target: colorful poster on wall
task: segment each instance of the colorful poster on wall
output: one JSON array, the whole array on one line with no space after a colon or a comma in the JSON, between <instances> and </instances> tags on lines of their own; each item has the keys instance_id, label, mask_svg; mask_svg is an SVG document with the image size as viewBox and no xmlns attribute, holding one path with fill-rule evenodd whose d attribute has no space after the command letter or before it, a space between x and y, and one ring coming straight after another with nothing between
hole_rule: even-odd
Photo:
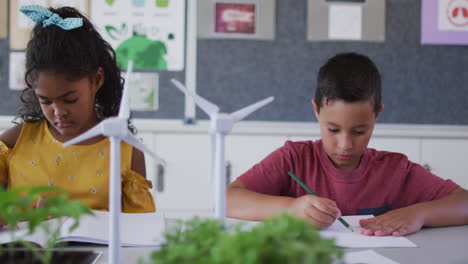
<instances>
[{"instance_id":1,"label":"colorful poster on wall","mask_svg":"<svg viewBox=\"0 0 468 264\"><path fill-rule=\"evenodd\" d=\"M133 60L133 67L137 70L180 71L184 69L185 23L185 0L127 0L123 1L113 0L93 0L91 3L91 18L97 27L104 39L108 41L115 49L118 63L122 68L126 67L128 60Z\"/></svg>"},{"instance_id":2,"label":"colorful poster on wall","mask_svg":"<svg viewBox=\"0 0 468 264\"><path fill-rule=\"evenodd\" d=\"M24 5L32 5L32 4L44 6L51 6L55 7L66 6L70 6L76 8L86 15L88 14L88 0L11 0L10 3L10 49L17 50L22 50L26 49L27 43L30 38L31 31L35 24L33 21L19 11L19 8Z\"/></svg>"},{"instance_id":3,"label":"colorful poster on wall","mask_svg":"<svg viewBox=\"0 0 468 264\"><path fill-rule=\"evenodd\" d=\"M468 0L422 0L421 29L421 40L422 44L457 45L468 45Z\"/></svg>"},{"instance_id":4,"label":"colorful poster on wall","mask_svg":"<svg viewBox=\"0 0 468 264\"><path fill-rule=\"evenodd\" d=\"M241 39L264 40L275 40L276 1L272 0L197 0L198 14L198 37L202 38Z\"/></svg>"},{"instance_id":5,"label":"colorful poster on wall","mask_svg":"<svg viewBox=\"0 0 468 264\"><path fill-rule=\"evenodd\" d=\"M7 0L0 0L0 39L6 38L7 34Z\"/></svg>"},{"instance_id":6,"label":"colorful poster on wall","mask_svg":"<svg viewBox=\"0 0 468 264\"><path fill-rule=\"evenodd\" d=\"M215 33L238 33L251 34L255 33L255 4L244 4L236 3L238 4L226 3L216 3L215 10Z\"/></svg>"}]
</instances>

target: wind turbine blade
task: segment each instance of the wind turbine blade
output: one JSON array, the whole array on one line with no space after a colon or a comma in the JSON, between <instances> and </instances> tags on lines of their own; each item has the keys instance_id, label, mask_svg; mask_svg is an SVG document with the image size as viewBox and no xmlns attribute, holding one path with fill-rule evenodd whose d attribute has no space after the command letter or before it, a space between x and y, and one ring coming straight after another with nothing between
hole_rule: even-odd
<instances>
[{"instance_id":1,"label":"wind turbine blade","mask_svg":"<svg viewBox=\"0 0 468 264\"><path fill-rule=\"evenodd\" d=\"M234 119L235 122L239 121L243 119L250 114L260 108L273 101L274 99L275 98L271 96L263 100L243 108L237 111L230 114L230 117Z\"/></svg>"},{"instance_id":2,"label":"wind turbine blade","mask_svg":"<svg viewBox=\"0 0 468 264\"><path fill-rule=\"evenodd\" d=\"M219 112L219 108L218 106L199 96L193 92L189 90L181 83L177 80L175 79L171 79L171 82L180 90L187 95L192 96L195 102L204 112L210 116L214 114Z\"/></svg>"},{"instance_id":3,"label":"wind turbine blade","mask_svg":"<svg viewBox=\"0 0 468 264\"><path fill-rule=\"evenodd\" d=\"M121 102L120 104L118 116L127 119L130 117L130 108L129 87L130 79L133 68L133 62L134 61L130 60L128 62L126 75L125 78L125 82L122 93Z\"/></svg>"},{"instance_id":4,"label":"wind turbine blade","mask_svg":"<svg viewBox=\"0 0 468 264\"><path fill-rule=\"evenodd\" d=\"M80 135L64 143L63 146L66 147L70 146L88 139L102 134L101 124L100 124L96 126L87 131Z\"/></svg>"},{"instance_id":5,"label":"wind turbine blade","mask_svg":"<svg viewBox=\"0 0 468 264\"><path fill-rule=\"evenodd\" d=\"M152 151L129 132L121 139L123 140L129 144L133 146L143 152L149 154L152 158L156 160L156 162L161 164L164 166L166 166L166 162L162 159L160 158Z\"/></svg>"}]
</instances>

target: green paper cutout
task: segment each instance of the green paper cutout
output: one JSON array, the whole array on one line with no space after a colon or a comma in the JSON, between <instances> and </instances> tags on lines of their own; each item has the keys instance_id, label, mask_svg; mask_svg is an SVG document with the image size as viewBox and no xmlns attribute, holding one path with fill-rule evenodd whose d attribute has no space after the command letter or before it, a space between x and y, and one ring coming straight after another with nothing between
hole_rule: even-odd
<instances>
[{"instance_id":1,"label":"green paper cutout","mask_svg":"<svg viewBox=\"0 0 468 264\"><path fill-rule=\"evenodd\" d=\"M133 60L134 69L157 70L167 70L167 63L164 57L167 53L167 49L165 44L160 41L154 41L149 39L145 36L140 35L136 35L124 41L118 46L116 50L117 62L120 67L126 67L128 60Z\"/></svg>"}]
</instances>

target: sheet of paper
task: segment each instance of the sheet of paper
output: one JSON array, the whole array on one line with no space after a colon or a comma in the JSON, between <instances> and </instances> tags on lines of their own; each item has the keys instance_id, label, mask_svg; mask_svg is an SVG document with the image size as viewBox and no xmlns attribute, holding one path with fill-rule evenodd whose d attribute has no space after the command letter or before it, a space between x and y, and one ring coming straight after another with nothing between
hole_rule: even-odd
<instances>
[{"instance_id":1,"label":"sheet of paper","mask_svg":"<svg viewBox=\"0 0 468 264\"><path fill-rule=\"evenodd\" d=\"M22 50L26 49L27 44L30 39L31 31L35 24L32 20L19 11L19 8L24 5L33 5L33 4L47 7L51 5L55 7L62 6L71 6L76 8L80 10L83 14L88 15L88 0L10 0L9 28L10 27L9 33L10 45L10 49L15 50Z\"/></svg>"},{"instance_id":2,"label":"sheet of paper","mask_svg":"<svg viewBox=\"0 0 468 264\"><path fill-rule=\"evenodd\" d=\"M355 230L359 231L360 227L359 220L364 219L366 219L374 217L373 215L355 215L353 216L344 216L343 219L350 225L353 230ZM336 220L331 226L325 229L325 230L329 231L348 232L352 232L344 226L340 221Z\"/></svg>"},{"instance_id":3,"label":"sheet of paper","mask_svg":"<svg viewBox=\"0 0 468 264\"><path fill-rule=\"evenodd\" d=\"M120 218L121 230L120 234L122 246L134 247L159 246L164 242L165 222L164 215L161 213L122 213ZM109 212L99 211L93 211L94 216L83 216L80 220L80 224L78 228L67 234L66 232L69 228L72 222L68 221L63 224L61 229L63 233L62 233L60 241L88 242L92 243L107 244L108 238Z\"/></svg>"},{"instance_id":4,"label":"sheet of paper","mask_svg":"<svg viewBox=\"0 0 468 264\"><path fill-rule=\"evenodd\" d=\"M363 235L358 232L352 232L344 227L339 221L335 221L333 225L326 229L320 231L321 236L327 238L331 238L335 239L336 245L340 247L353 248L367 248L390 247L417 247L417 245L412 242L408 239L404 237L380 236L382 237L374 236L367 236ZM358 215L354 216L344 216L343 219L348 222L353 229L359 229L359 220L368 218L373 217L370 215Z\"/></svg>"},{"instance_id":5,"label":"sheet of paper","mask_svg":"<svg viewBox=\"0 0 468 264\"><path fill-rule=\"evenodd\" d=\"M88 1L86 0L49 0L49 3L51 7L57 8L65 6L73 7L79 10L85 14L88 14Z\"/></svg>"},{"instance_id":6,"label":"sheet of paper","mask_svg":"<svg viewBox=\"0 0 468 264\"><path fill-rule=\"evenodd\" d=\"M343 260L344 258L344 263L349 264L356 264L360 263L371 264L398 264L398 262L396 262L390 259L379 254L372 250L363 250L365 251L346 252L344 255Z\"/></svg>"},{"instance_id":7,"label":"sheet of paper","mask_svg":"<svg viewBox=\"0 0 468 264\"><path fill-rule=\"evenodd\" d=\"M130 78L129 87L130 98L131 110L150 111L154 111L158 110L159 104L159 74L155 72L134 72ZM126 74L123 72L122 77L126 79Z\"/></svg>"},{"instance_id":8,"label":"sheet of paper","mask_svg":"<svg viewBox=\"0 0 468 264\"><path fill-rule=\"evenodd\" d=\"M328 29L330 39L353 40L358 40L362 39L362 5L337 4L333 4L329 6L329 31Z\"/></svg>"},{"instance_id":9,"label":"sheet of paper","mask_svg":"<svg viewBox=\"0 0 468 264\"><path fill-rule=\"evenodd\" d=\"M24 79L26 70L25 66L26 58L26 53L24 52L10 52L9 67L9 88L12 90L21 90L27 87Z\"/></svg>"}]
</instances>

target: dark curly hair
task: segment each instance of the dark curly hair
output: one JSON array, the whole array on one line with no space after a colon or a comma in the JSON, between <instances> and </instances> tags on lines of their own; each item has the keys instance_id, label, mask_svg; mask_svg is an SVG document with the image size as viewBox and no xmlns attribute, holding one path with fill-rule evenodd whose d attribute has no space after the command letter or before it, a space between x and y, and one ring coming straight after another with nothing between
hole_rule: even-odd
<instances>
[{"instance_id":1,"label":"dark curly hair","mask_svg":"<svg viewBox=\"0 0 468 264\"><path fill-rule=\"evenodd\" d=\"M95 112L99 120L118 115L124 81L121 76L121 72L116 62L115 52L109 43L103 39L89 20L73 7L62 7L57 9L49 8L49 10L63 18L74 17L82 18L84 23L81 27L70 30L66 30L54 25L43 27L42 21L36 23L32 33L32 37L27 46L26 57L26 68L25 81L27 86L20 94L21 106L15 119L20 119L24 122L34 122L45 119L34 91L34 85L38 72L50 71L62 74L72 81L87 77L91 78L95 76L99 67L103 68L105 77L103 85L95 95ZM128 126L131 131L136 132L129 118Z\"/></svg>"},{"instance_id":2,"label":"dark curly hair","mask_svg":"<svg viewBox=\"0 0 468 264\"><path fill-rule=\"evenodd\" d=\"M354 102L370 100L374 105L374 111L377 112L381 104L381 76L375 64L367 56L355 53L340 53L331 58L320 68L317 79L317 85L315 93L315 99L320 110L324 102L326 103L331 100L340 99L346 102Z\"/></svg>"}]
</instances>

